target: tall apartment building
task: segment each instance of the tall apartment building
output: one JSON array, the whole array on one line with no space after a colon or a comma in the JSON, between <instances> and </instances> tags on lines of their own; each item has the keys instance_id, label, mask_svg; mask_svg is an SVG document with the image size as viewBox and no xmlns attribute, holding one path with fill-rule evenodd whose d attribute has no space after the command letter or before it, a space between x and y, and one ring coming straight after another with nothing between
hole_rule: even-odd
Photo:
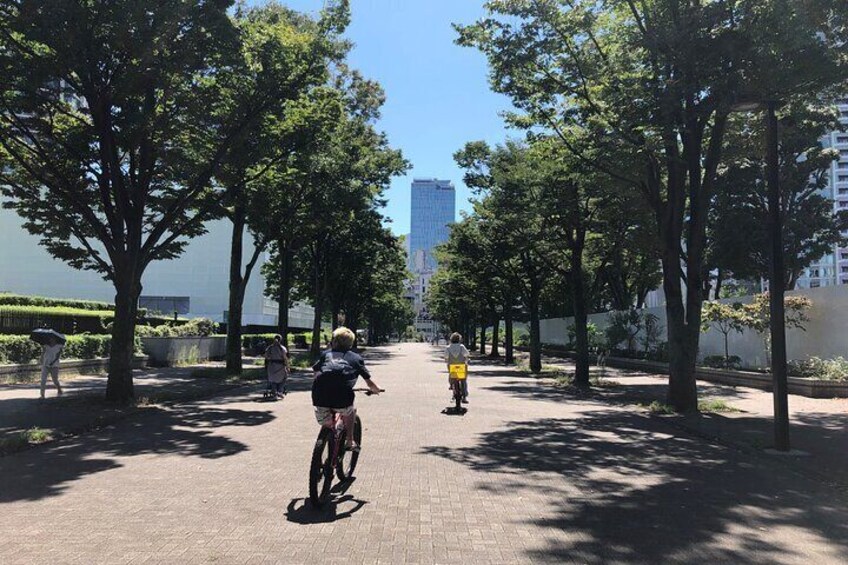
<instances>
[{"instance_id":1,"label":"tall apartment building","mask_svg":"<svg viewBox=\"0 0 848 565\"><path fill-rule=\"evenodd\" d=\"M417 315L415 326L418 331L431 335L436 329L426 310L424 302L429 282L437 267L434 250L437 245L447 241L450 232L449 225L455 221L456 193L454 185L450 181L433 179L415 179L412 184L411 193L411 229L408 239L408 266L413 275L412 285L408 296L412 302Z\"/></svg>"},{"instance_id":2,"label":"tall apartment building","mask_svg":"<svg viewBox=\"0 0 848 565\"><path fill-rule=\"evenodd\" d=\"M848 284L848 248L835 248L832 253L822 258L807 269L798 280L797 287L802 288L813 288L843 284ZM844 132L835 131L827 135L823 141L825 146L834 148L839 151L839 159L831 164L829 186L825 189L828 197L833 198L835 210L848 210L848 131ZM848 97L836 101L842 123L848 130ZM848 231L843 234L848 236Z\"/></svg>"}]
</instances>

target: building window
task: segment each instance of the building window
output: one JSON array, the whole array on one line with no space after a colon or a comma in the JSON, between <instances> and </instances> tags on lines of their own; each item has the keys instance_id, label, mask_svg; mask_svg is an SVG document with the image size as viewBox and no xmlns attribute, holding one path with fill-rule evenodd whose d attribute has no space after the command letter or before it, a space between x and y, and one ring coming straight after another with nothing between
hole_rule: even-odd
<instances>
[{"instance_id":1,"label":"building window","mask_svg":"<svg viewBox=\"0 0 848 565\"><path fill-rule=\"evenodd\" d=\"M139 307L147 309L149 313L156 314L173 315L175 311L177 314L184 315L190 313L190 297L145 296L139 297Z\"/></svg>"}]
</instances>

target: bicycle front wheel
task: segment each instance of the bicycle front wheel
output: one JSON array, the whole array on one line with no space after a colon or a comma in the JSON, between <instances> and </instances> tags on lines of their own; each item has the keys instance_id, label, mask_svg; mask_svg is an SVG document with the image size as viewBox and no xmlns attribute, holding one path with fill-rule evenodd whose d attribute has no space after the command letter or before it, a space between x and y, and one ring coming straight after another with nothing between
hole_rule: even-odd
<instances>
[{"instance_id":1,"label":"bicycle front wheel","mask_svg":"<svg viewBox=\"0 0 848 565\"><path fill-rule=\"evenodd\" d=\"M344 441L340 446L338 460L336 469L337 475L340 481L346 481L352 477L358 461L359 453L350 451L345 448ZM362 427L360 418L356 415L354 430L354 439L357 444L361 446L362 436Z\"/></svg>"},{"instance_id":2,"label":"bicycle front wheel","mask_svg":"<svg viewBox=\"0 0 848 565\"><path fill-rule=\"evenodd\" d=\"M309 487L309 494L312 505L317 508L322 506L328 500L333 478L333 470L332 461L334 437L332 431L327 428L322 428L317 439L313 452L310 470Z\"/></svg>"}]
</instances>

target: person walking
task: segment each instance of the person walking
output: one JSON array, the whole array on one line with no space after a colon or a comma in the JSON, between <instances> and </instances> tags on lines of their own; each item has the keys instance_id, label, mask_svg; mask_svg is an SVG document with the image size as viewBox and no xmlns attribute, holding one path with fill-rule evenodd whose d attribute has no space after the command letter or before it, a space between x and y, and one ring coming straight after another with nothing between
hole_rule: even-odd
<instances>
[{"instance_id":1,"label":"person walking","mask_svg":"<svg viewBox=\"0 0 848 565\"><path fill-rule=\"evenodd\" d=\"M275 397L282 398L286 392L285 384L287 380L289 372L289 362L287 349L282 343L282 339L281 335L275 335L273 343L265 350L265 356L268 379L268 389Z\"/></svg>"},{"instance_id":2,"label":"person walking","mask_svg":"<svg viewBox=\"0 0 848 565\"><path fill-rule=\"evenodd\" d=\"M63 343L54 342L42 345L42 353L40 361L41 367L41 376L40 399L44 401L47 382L47 377L49 373L55 386L57 387L58 396L62 396L63 391L58 378L59 372L59 359L64 346Z\"/></svg>"}]
</instances>

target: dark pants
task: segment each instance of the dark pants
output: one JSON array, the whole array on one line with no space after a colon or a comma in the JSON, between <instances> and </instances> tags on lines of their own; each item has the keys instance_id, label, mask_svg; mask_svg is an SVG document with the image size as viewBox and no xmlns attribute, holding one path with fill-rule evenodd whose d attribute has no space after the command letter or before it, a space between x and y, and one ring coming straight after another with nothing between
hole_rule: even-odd
<instances>
[{"instance_id":1,"label":"dark pants","mask_svg":"<svg viewBox=\"0 0 848 565\"><path fill-rule=\"evenodd\" d=\"M280 393L284 391L284 383L278 383L270 382L269 380L268 386L268 390L275 393Z\"/></svg>"}]
</instances>

